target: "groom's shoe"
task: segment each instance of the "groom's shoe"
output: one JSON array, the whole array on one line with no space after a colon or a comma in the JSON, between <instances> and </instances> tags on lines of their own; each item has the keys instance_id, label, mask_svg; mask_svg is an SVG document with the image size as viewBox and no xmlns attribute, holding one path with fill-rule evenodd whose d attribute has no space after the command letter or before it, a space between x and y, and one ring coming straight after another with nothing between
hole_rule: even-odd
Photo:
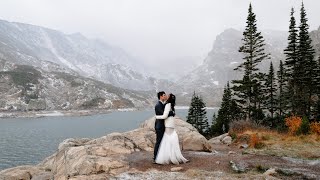
<instances>
[{"instance_id":1,"label":"groom's shoe","mask_svg":"<svg viewBox=\"0 0 320 180\"><path fill-rule=\"evenodd\" d=\"M153 164L157 164L155 160L152 161Z\"/></svg>"}]
</instances>

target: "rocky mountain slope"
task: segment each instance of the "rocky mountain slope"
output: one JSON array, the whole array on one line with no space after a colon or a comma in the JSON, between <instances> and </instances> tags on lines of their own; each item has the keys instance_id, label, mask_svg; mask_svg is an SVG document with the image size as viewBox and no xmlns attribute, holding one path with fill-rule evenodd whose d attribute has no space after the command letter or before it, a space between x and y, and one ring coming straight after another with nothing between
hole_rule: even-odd
<instances>
[{"instance_id":1,"label":"rocky mountain slope","mask_svg":"<svg viewBox=\"0 0 320 180\"><path fill-rule=\"evenodd\" d=\"M96 39L92 40L85 37L79 33L69 35L58 31L38 26L20 23L16 23L0 20L0 58L6 60L19 64L24 64L31 65L45 69L51 69L51 62L60 66L68 72L72 71L77 72L82 76L89 77L120 87L128 89L141 90L153 90L159 81L146 75L148 71L142 67L138 60L132 57L122 49L110 45L101 40ZM161 80L165 85L170 81Z\"/></svg>"},{"instance_id":2,"label":"rocky mountain slope","mask_svg":"<svg viewBox=\"0 0 320 180\"><path fill-rule=\"evenodd\" d=\"M228 29L224 31L224 32L217 36L212 49L204 60L203 64L196 69L191 73L183 78L178 82L181 84L185 84L187 89L190 88L196 89L204 88L208 86L215 87L222 87L229 81L238 77L240 73L236 73L233 69L242 61L242 54L238 52L239 48L241 45L242 32L234 29ZM279 64L279 60L284 59L283 53L282 53L287 44L286 43L287 33L278 31L271 31L263 33L265 39L266 45L265 52L271 54L271 61L273 61L275 65ZM270 61L265 61L260 68L263 70L267 70L269 66Z\"/></svg>"},{"instance_id":3,"label":"rocky mountain slope","mask_svg":"<svg viewBox=\"0 0 320 180\"><path fill-rule=\"evenodd\" d=\"M148 92L139 92L131 90L126 90L92 79L64 72L54 71L49 72L42 69L26 65L18 65L4 60L0 60L0 110L15 110L19 111L42 110L54 110L90 109L95 108L95 109L128 108L132 108L147 107L154 103L149 101L150 97L147 96Z\"/></svg>"}]
</instances>

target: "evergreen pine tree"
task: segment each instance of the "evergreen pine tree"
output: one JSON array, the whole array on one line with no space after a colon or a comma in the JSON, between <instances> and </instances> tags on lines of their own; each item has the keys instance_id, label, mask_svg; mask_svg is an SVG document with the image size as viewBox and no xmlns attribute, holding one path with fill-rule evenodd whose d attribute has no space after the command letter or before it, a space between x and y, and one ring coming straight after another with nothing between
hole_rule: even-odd
<instances>
[{"instance_id":1,"label":"evergreen pine tree","mask_svg":"<svg viewBox=\"0 0 320 180\"><path fill-rule=\"evenodd\" d=\"M188 112L188 114L186 118L188 123L189 123L194 126L195 126L196 122L196 102L198 97L196 95L194 91L192 98L191 97L191 102Z\"/></svg>"},{"instance_id":2,"label":"evergreen pine tree","mask_svg":"<svg viewBox=\"0 0 320 180\"><path fill-rule=\"evenodd\" d=\"M278 98L278 105L277 107L279 116L282 116L286 111L287 99L285 95L285 86L286 88L285 79L285 72L283 63L280 59L279 71L277 72L278 82L279 95Z\"/></svg>"},{"instance_id":3,"label":"evergreen pine tree","mask_svg":"<svg viewBox=\"0 0 320 180\"><path fill-rule=\"evenodd\" d=\"M210 135L211 137L218 134L216 129L217 125L216 127L217 121L217 116L215 112L212 117L212 122L210 130Z\"/></svg>"},{"instance_id":4,"label":"evergreen pine tree","mask_svg":"<svg viewBox=\"0 0 320 180\"><path fill-rule=\"evenodd\" d=\"M297 79L299 75L298 72L298 47L297 49L298 43L298 36L297 32L298 32L296 25L296 21L294 15L294 8L291 9L290 18L289 32L288 41L288 45L286 49L284 51L285 56L286 54L286 58L284 64L285 75L283 84L285 84L284 99L286 99L285 103L294 115L296 113L298 105L297 100Z\"/></svg>"},{"instance_id":5,"label":"evergreen pine tree","mask_svg":"<svg viewBox=\"0 0 320 180\"><path fill-rule=\"evenodd\" d=\"M270 64L269 73L267 76L265 94L265 100L266 109L270 112L271 116L271 119L275 118L274 117L274 113L276 110L277 103L276 101L277 89L276 80L274 72L274 70L272 62Z\"/></svg>"},{"instance_id":6,"label":"evergreen pine tree","mask_svg":"<svg viewBox=\"0 0 320 180\"><path fill-rule=\"evenodd\" d=\"M215 122L213 122L211 128L211 132L216 135L217 135L228 132L229 130L229 126L230 122L234 119L231 118L234 118L234 114L233 114L235 109L232 109L234 104L232 98L231 90L228 82L226 87L224 88L224 92L221 105L218 111L218 115Z\"/></svg>"},{"instance_id":7,"label":"evergreen pine tree","mask_svg":"<svg viewBox=\"0 0 320 180\"><path fill-rule=\"evenodd\" d=\"M212 122L212 124L215 124L217 119L217 117L216 113L213 113Z\"/></svg>"},{"instance_id":8,"label":"evergreen pine tree","mask_svg":"<svg viewBox=\"0 0 320 180\"><path fill-rule=\"evenodd\" d=\"M260 103L262 98L261 89L261 80L264 74L258 73L259 70L257 66L262 60L269 58L269 54L264 53L264 47L265 45L263 37L260 32L257 31L256 19L256 15L253 13L251 4L250 2L248 13L246 29L243 33L243 45L239 48L239 52L242 52L244 55L244 62L234 69L244 72L242 80L236 80L232 81L234 94L236 97L235 99L244 112L247 121L251 120L252 113L259 111Z\"/></svg>"},{"instance_id":9,"label":"evergreen pine tree","mask_svg":"<svg viewBox=\"0 0 320 180\"><path fill-rule=\"evenodd\" d=\"M313 80L314 85L316 89L316 94L313 95L312 100L314 104L313 113L313 118L319 121L320 121L320 54L318 57L317 67L315 69Z\"/></svg>"},{"instance_id":10,"label":"evergreen pine tree","mask_svg":"<svg viewBox=\"0 0 320 180\"><path fill-rule=\"evenodd\" d=\"M311 98L315 93L315 89L314 76L316 70L317 64L314 58L315 51L311 44L311 39L308 32L309 26L307 23L308 20L306 16L306 13L303 2L302 3L300 13L300 22L298 38L299 42L297 47L298 49L298 72L299 76L297 76L298 94L297 92L299 104L298 113L300 115L305 115L308 117L310 117L311 106L313 106Z\"/></svg>"},{"instance_id":11,"label":"evergreen pine tree","mask_svg":"<svg viewBox=\"0 0 320 180\"><path fill-rule=\"evenodd\" d=\"M205 136L207 136L209 132L209 127L208 120L206 114L205 104L201 97L195 94L195 91L192 97L191 102L188 113L187 118L187 122L189 123L197 129L199 133Z\"/></svg>"},{"instance_id":12,"label":"evergreen pine tree","mask_svg":"<svg viewBox=\"0 0 320 180\"><path fill-rule=\"evenodd\" d=\"M315 88L312 95L311 96L311 111L310 120L313 119L320 119L320 83L320 56L319 56L316 62L316 64L313 70L313 74L312 81L313 87Z\"/></svg>"}]
</instances>

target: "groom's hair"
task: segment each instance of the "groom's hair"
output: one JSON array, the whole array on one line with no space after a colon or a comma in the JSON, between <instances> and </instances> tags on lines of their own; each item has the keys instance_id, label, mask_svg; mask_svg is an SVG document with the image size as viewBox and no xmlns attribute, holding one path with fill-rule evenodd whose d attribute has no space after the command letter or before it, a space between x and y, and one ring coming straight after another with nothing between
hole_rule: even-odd
<instances>
[{"instance_id":1,"label":"groom's hair","mask_svg":"<svg viewBox=\"0 0 320 180\"><path fill-rule=\"evenodd\" d=\"M158 99L159 101L160 99L160 97L164 94L166 93L163 91L161 91L157 93Z\"/></svg>"}]
</instances>

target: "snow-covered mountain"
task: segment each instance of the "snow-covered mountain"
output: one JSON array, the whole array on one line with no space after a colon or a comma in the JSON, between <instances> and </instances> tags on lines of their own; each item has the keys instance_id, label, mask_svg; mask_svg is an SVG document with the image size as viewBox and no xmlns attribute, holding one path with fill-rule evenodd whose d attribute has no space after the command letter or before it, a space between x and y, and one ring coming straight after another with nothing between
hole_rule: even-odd
<instances>
[{"instance_id":1,"label":"snow-covered mountain","mask_svg":"<svg viewBox=\"0 0 320 180\"><path fill-rule=\"evenodd\" d=\"M193 92L195 91L203 96L208 105L219 105L223 92L223 88L228 81L240 78L240 73L238 73L233 70L242 60L243 55L237 51L241 45L242 32L234 29L227 29L216 37L212 49L204 60L202 65L201 65L190 73L179 80L177 86L183 87L180 93L181 99L185 99L188 101L191 97ZM284 59L283 51L287 44L287 32L277 31L264 31L262 33L264 37L266 45L265 50L267 53L271 53L271 59L274 63L275 68L279 65L279 60ZM269 69L270 59L262 64L260 68L265 71Z\"/></svg>"},{"instance_id":2,"label":"snow-covered mountain","mask_svg":"<svg viewBox=\"0 0 320 180\"><path fill-rule=\"evenodd\" d=\"M139 92L130 90L126 90L92 79L73 75L68 73L55 71L49 72L42 69L26 65L18 65L8 61L0 60L0 111L4 111L11 110L15 111L46 110L60 110L87 109L93 109L142 108L148 107L154 103L152 100L153 94L149 96L147 92Z\"/></svg>"},{"instance_id":3,"label":"snow-covered mountain","mask_svg":"<svg viewBox=\"0 0 320 180\"><path fill-rule=\"evenodd\" d=\"M133 58L120 48L112 46L99 39L89 39L78 33L68 35L58 31L33 25L9 22L0 20L0 58L14 62L14 63L32 65L49 70L53 69L71 73L78 73L83 76L87 77L91 77L104 82L113 84L122 88L138 90L152 90L156 85L144 72L145 70L137 60Z\"/></svg>"}]
</instances>

